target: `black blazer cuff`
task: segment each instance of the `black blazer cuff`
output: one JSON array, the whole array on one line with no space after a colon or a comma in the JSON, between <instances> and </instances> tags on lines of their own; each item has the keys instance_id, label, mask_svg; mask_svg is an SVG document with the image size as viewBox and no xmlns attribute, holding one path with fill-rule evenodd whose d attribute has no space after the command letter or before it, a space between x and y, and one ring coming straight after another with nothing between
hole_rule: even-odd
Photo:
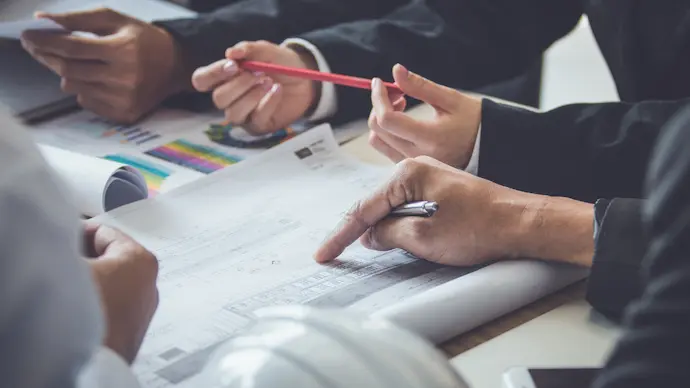
<instances>
[{"instance_id":1,"label":"black blazer cuff","mask_svg":"<svg viewBox=\"0 0 690 388\"><path fill-rule=\"evenodd\" d=\"M646 252L647 239L642 226L641 212L642 200L636 199L614 199L609 204L603 216L596 241L592 267L588 281L586 296L589 303L598 311L607 317L616 321L620 320L627 305L641 294L642 282L640 270L643 258Z\"/></svg>"}]
</instances>

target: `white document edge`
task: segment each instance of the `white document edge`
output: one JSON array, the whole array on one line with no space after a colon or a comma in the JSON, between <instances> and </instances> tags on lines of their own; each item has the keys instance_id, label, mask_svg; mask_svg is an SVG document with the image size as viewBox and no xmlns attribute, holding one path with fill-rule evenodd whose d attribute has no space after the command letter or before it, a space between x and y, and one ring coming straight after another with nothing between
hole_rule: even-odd
<instances>
[{"instance_id":1,"label":"white document edge","mask_svg":"<svg viewBox=\"0 0 690 388\"><path fill-rule=\"evenodd\" d=\"M121 170L126 170L133 179L128 182L137 187L142 193L141 199L145 199L148 195L148 191L144 177L138 170L126 165L108 160L69 151L45 145L39 143L39 148L48 164L65 183L67 187L76 197L76 204L82 213L89 216L94 216L105 212L105 198L109 185L112 181L114 175Z\"/></svg>"},{"instance_id":2,"label":"white document edge","mask_svg":"<svg viewBox=\"0 0 690 388\"><path fill-rule=\"evenodd\" d=\"M404 301L381 310L373 315L385 318L436 343L440 343L527 305L556 291L585 278L588 273L587 269L570 265L532 261L505 261L495 263L409 298ZM483 300L490 300L491 303L479 303Z\"/></svg>"},{"instance_id":3,"label":"white document edge","mask_svg":"<svg viewBox=\"0 0 690 388\"><path fill-rule=\"evenodd\" d=\"M51 20L45 19L27 19L25 20L7 22L0 22L0 38L13 39L17 40L20 39L23 32L32 30L51 31L57 31L55 32L65 31L64 27Z\"/></svg>"}]
</instances>

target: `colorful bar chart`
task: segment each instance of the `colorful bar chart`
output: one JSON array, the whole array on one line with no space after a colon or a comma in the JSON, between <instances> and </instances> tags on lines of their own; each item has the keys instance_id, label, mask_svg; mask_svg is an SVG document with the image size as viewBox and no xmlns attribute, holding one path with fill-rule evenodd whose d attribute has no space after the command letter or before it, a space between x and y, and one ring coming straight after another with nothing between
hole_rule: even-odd
<instances>
[{"instance_id":1,"label":"colorful bar chart","mask_svg":"<svg viewBox=\"0 0 690 388\"><path fill-rule=\"evenodd\" d=\"M208 174L241 161L241 157L231 155L208 146L193 143L183 139L179 139L159 147L146 151L146 154L177 165L195 170L204 174Z\"/></svg>"},{"instance_id":2,"label":"colorful bar chart","mask_svg":"<svg viewBox=\"0 0 690 388\"><path fill-rule=\"evenodd\" d=\"M145 179L149 190L149 198L157 195L164 181L172 172L172 171L158 164L156 164L146 160L128 155L117 154L115 155L109 155L102 157L105 159L128 165L137 169L141 172Z\"/></svg>"},{"instance_id":3,"label":"colorful bar chart","mask_svg":"<svg viewBox=\"0 0 690 388\"><path fill-rule=\"evenodd\" d=\"M205 132L209 140L221 145L238 148L251 149L267 149L286 141L297 135L296 131L289 127L277 131L269 135L252 137L248 136L244 136L244 138L233 136L232 131L233 127L229 124L212 124Z\"/></svg>"},{"instance_id":4,"label":"colorful bar chart","mask_svg":"<svg viewBox=\"0 0 690 388\"><path fill-rule=\"evenodd\" d=\"M147 130L139 126L135 126L119 125L99 117L93 117L88 120L71 124L74 129L83 131L93 138L100 139L110 139L115 140L122 144L131 144L140 145L161 137L161 135Z\"/></svg>"}]
</instances>

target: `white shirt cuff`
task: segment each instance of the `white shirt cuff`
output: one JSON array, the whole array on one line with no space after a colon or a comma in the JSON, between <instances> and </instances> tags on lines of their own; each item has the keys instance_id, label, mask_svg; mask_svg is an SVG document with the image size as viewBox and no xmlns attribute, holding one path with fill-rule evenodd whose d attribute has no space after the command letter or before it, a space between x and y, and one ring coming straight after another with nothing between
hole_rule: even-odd
<instances>
[{"instance_id":1,"label":"white shirt cuff","mask_svg":"<svg viewBox=\"0 0 690 388\"><path fill-rule=\"evenodd\" d=\"M83 368L78 378L77 388L139 388L141 387L129 366L122 358L110 349L102 346L92 357L90 361Z\"/></svg>"},{"instance_id":2,"label":"white shirt cuff","mask_svg":"<svg viewBox=\"0 0 690 388\"><path fill-rule=\"evenodd\" d=\"M472 153L469 161L465 171L473 175L478 175L478 169L480 148L481 126L481 122L478 129L477 135Z\"/></svg>"},{"instance_id":3,"label":"white shirt cuff","mask_svg":"<svg viewBox=\"0 0 690 388\"><path fill-rule=\"evenodd\" d=\"M322 82L320 98L315 110L310 116L305 118L307 121L318 121L330 117L336 113L337 109L337 98L334 84L326 82ZM325 58L315 45L303 39L297 38L288 38L280 45L286 47L297 46L310 52L313 56L317 64L318 70L322 72L331 73L330 68Z\"/></svg>"}]
</instances>

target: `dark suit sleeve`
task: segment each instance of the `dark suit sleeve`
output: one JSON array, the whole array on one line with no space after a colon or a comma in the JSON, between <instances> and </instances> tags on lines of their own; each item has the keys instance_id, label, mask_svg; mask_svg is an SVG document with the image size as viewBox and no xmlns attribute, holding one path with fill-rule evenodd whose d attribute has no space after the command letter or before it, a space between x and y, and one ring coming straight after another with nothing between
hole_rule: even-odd
<instances>
[{"instance_id":1,"label":"dark suit sleeve","mask_svg":"<svg viewBox=\"0 0 690 388\"><path fill-rule=\"evenodd\" d=\"M361 20L303 34L299 36L317 46L327 60L332 72L350 74L366 78L379 77L390 80L392 66L398 62L438 83L466 90L478 90L487 85L513 78L524 73L541 60L541 55L553 42L567 34L577 23L582 14L581 1L532 0L528 1L500 0L420 0L410 2L378 20ZM366 115L370 109L370 99L368 91L337 87L338 111L333 121L340 122Z\"/></svg>"},{"instance_id":2,"label":"dark suit sleeve","mask_svg":"<svg viewBox=\"0 0 690 388\"><path fill-rule=\"evenodd\" d=\"M690 99L673 101L651 101L633 104L626 103L576 104L562 107L543 113L537 113L484 100L483 104L479 162L479 175L491 181L523 191L568 197L587 202L593 202L598 198L642 198L643 181L653 145L663 125L677 112L690 104Z\"/></svg>"},{"instance_id":3,"label":"dark suit sleeve","mask_svg":"<svg viewBox=\"0 0 690 388\"><path fill-rule=\"evenodd\" d=\"M665 128L657 146L647 175L646 188L647 198L642 211L643 224L649 236L649 242L642 267L644 290L641 297L631 304L626 312L624 332L593 387L600 388L685 387L690 385L690 154L690 109L675 119Z\"/></svg>"},{"instance_id":4,"label":"dark suit sleeve","mask_svg":"<svg viewBox=\"0 0 690 388\"><path fill-rule=\"evenodd\" d=\"M195 67L202 66L223 58L226 49L241 41L266 40L279 43L290 37L312 30L361 19L375 19L381 17L408 1L401 0L245 0L239 2L231 0L229 5L207 14L201 14L196 17L161 21L156 21L157 25L163 27L173 35L184 51L187 57L194 60L190 65Z\"/></svg>"},{"instance_id":5,"label":"dark suit sleeve","mask_svg":"<svg viewBox=\"0 0 690 388\"><path fill-rule=\"evenodd\" d=\"M613 199L604 211L595 241L595 249L591 271L588 279L586 299L598 312L615 321L620 320L627 305L641 294L642 286L641 268L642 262L647 245L647 238L642 226L641 212L643 200L637 199Z\"/></svg>"}]
</instances>

